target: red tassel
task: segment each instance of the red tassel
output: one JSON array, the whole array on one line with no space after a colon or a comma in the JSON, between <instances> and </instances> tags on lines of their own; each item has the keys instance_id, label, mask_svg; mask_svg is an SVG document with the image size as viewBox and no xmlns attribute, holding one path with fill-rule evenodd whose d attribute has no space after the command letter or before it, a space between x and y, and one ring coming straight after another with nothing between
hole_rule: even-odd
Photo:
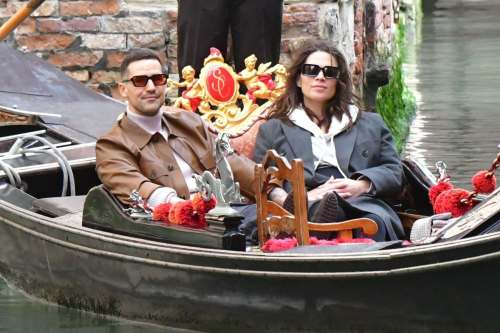
<instances>
[{"instance_id":1,"label":"red tassel","mask_svg":"<svg viewBox=\"0 0 500 333\"><path fill-rule=\"evenodd\" d=\"M205 214L209 212L210 210L214 208L217 202L214 196L212 194L209 201L207 202L206 203L200 193L196 193L193 197L192 202L193 207L196 212L200 214Z\"/></svg>"},{"instance_id":2,"label":"red tassel","mask_svg":"<svg viewBox=\"0 0 500 333\"><path fill-rule=\"evenodd\" d=\"M489 194L493 192L495 190L496 186L496 179L494 175L486 170L483 170L474 175L472 179L473 186L476 192L479 193ZM489 177L485 176L488 174L492 175Z\"/></svg>"},{"instance_id":3,"label":"red tassel","mask_svg":"<svg viewBox=\"0 0 500 333\"><path fill-rule=\"evenodd\" d=\"M450 183L441 181L436 185L432 186L429 191L429 198L432 205L434 206L435 204L436 199L440 194L453 188L451 184Z\"/></svg>"},{"instance_id":4,"label":"red tassel","mask_svg":"<svg viewBox=\"0 0 500 333\"><path fill-rule=\"evenodd\" d=\"M293 238L278 239L274 238L267 241L262 248L263 253L264 252L277 252L289 249L297 246L297 242L295 237L291 237Z\"/></svg>"},{"instance_id":5,"label":"red tassel","mask_svg":"<svg viewBox=\"0 0 500 333\"><path fill-rule=\"evenodd\" d=\"M190 201L179 202L179 206L175 213L176 220L178 224L183 225L190 225L193 218L194 209L191 201Z\"/></svg>"},{"instance_id":6,"label":"red tassel","mask_svg":"<svg viewBox=\"0 0 500 333\"><path fill-rule=\"evenodd\" d=\"M171 208L169 212L169 220L170 222L175 224L179 224L179 223L176 217L176 212L180 206L180 204L183 202L176 202Z\"/></svg>"},{"instance_id":7,"label":"red tassel","mask_svg":"<svg viewBox=\"0 0 500 333\"><path fill-rule=\"evenodd\" d=\"M472 200L467 200L467 203L462 203L461 200L464 199L468 199L470 193L468 191L461 189L452 189L447 191L440 194L436 199L434 207L436 215L441 213L450 212L453 218L461 216L471 209L473 206Z\"/></svg>"},{"instance_id":8,"label":"red tassel","mask_svg":"<svg viewBox=\"0 0 500 333\"><path fill-rule=\"evenodd\" d=\"M172 205L173 204L167 203L161 203L154 208L153 213L153 218L157 220L168 222L170 222L169 219L169 213L171 209Z\"/></svg>"}]
</instances>

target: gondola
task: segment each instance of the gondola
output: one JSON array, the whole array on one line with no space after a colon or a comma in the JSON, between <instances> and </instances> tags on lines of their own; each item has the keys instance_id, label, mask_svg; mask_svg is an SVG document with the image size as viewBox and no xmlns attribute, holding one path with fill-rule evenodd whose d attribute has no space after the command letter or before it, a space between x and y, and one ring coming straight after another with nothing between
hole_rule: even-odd
<instances>
[{"instance_id":1,"label":"gondola","mask_svg":"<svg viewBox=\"0 0 500 333\"><path fill-rule=\"evenodd\" d=\"M178 328L207 332L333 332L449 332L496 331L500 322L495 305L500 292L496 277L500 272L500 234L496 232L499 209L481 210L482 206L496 206L498 191L486 198L462 218L462 224L448 230L439 241L423 245L402 246L401 241L339 246L301 246L277 253L265 253L252 248L242 251L229 250L224 244L225 231L214 228L201 229L134 220L126 210L100 183L95 171L95 140L109 130L125 107L123 103L99 94L69 77L33 54L12 49L0 42L0 70L5 78L0 93L0 160L9 166L0 171L0 273L12 287L39 299L76 309ZM432 214L427 192L436 179L416 161L406 160L404 166L412 190L398 207L405 218Z\"/></svg>"}]
</instances>

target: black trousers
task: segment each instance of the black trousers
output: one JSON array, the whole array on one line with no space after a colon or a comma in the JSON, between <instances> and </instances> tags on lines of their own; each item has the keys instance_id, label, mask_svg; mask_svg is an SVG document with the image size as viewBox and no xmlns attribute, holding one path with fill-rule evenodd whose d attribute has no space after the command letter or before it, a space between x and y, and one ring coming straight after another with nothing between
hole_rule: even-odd
<instances>
[{"instance_id":1,"label":"black trousers","mask_svg":"<svg viewBox=\"0 0 500 333\"><path fill-rule=\"evenodd\" d=\"M272 62L273 65L279 63L282 22L283 0L178 0L178 20L177 24L178 42L178 65L180 74L184 66L191 65L196 71L196 77L200 74L204 59L210 54L210 47L217 47L225 58L226 54L229 28L231 29L235 67L237 73L244 69L244 59L252 54L256 56L259 63Z\"/></svg>"}]
</instances>

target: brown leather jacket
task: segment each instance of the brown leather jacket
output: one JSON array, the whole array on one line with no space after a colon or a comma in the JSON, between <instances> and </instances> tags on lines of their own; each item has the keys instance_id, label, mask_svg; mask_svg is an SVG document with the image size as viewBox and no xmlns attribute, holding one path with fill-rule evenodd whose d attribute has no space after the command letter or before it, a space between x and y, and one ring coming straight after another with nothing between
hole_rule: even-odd
<instances>
[{"instance_id":1,"label":"brown leather jacket","mask_svg":"<svg viewBox=\"0 0 500 333\"><path fill-rule=\"evenodd\" d=\"M169 131L168 144L160 133L149 134L124 115L110 132L98 140L96 146L96 169L102 183L120 200L125 203L130 203L128 197L134 189L138 190L142 198L147 199L158 187L169 187L175 189L180 198L189 198L189 191L181 170L175 160L172 149L188 163L200 175L206 170L214 172L216 166L213 152L215 148L214 139L201 118L196 114L189 112L181 112L163 112L163 120ZM235 180L239 182L242 195L254 199L255 188L254 181L254 162L242 156L233 154L228 156L228 160L232 168Z\"/></svg>"}]
</instances>

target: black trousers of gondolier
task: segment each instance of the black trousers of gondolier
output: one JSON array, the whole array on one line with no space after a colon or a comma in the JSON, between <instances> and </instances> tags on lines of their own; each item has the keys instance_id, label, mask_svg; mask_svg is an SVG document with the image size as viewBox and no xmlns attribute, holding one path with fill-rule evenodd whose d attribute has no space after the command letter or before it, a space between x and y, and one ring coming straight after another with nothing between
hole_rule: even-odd
<instances>
[{"instance_id":1,"label":"black trousers of gondolier","mask_svg":"<svg viewBox=\"0 0 500 333\"><path fill-rule=\"evenodd\" d=\"M235 67L237 73L244 69L244 59L252 54L256 56L259 63L272 62L273 66L279 62L282 22L283 0L178 0L178 20L177 24L178 44L178 66L180 75L184 66L191 65L196 71L198 77L204 60L210 53L210 47L217 47L225 58L226 54L229 28L231 29Z\"/></svg>"}]
</instances>

